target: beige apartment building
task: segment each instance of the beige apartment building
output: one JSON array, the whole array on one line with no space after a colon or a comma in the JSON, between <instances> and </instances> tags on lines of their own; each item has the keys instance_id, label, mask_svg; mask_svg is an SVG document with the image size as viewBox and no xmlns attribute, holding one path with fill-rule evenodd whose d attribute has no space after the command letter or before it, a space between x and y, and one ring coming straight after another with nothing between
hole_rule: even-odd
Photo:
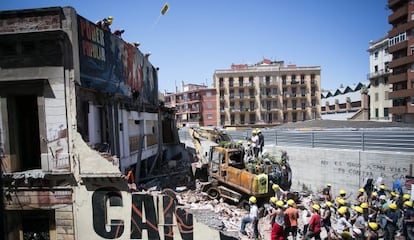
<instances>
[{"instance_id":1,"label":"beige apartment building","mask_svg":"<svg viewBox=\"0 0 414 240\"><path fill-rule=\"evenodd\" d=\"M392 72L388 67L389 64L392 60L392 55L388 53L388 37L384 37L376 41L372 41L368 44L370 45L368 50L369 54L370 68L369 76L368 76L370 83L369 96L370 94L370 120L377 121L392 121L392 114L389 112L393 105L392 99L389 98L389 95L392 91L392 84L390 84L388 79Z\"/></svg>"},{"instance_id":2,"label":"beige apartment building","mask_svg":"<svg viewBox=\"0 0 414 240\"><path fill-rule=\"evenodd\" d=\"M283 61L272 61L265 59L262 61L253 65L242 64L238 65L232 65L230 69L216 70L214 74L214 87L216 87L218 108L217 113L217 123L222 126L257 125L278 125L283 123L320 119L321 111L320 105L321 97L321 92L320 87L321 81L320 76L321 68L317 66L299 67L295 65L289 65L285 66Z\"/></svg>"}]
</instances>

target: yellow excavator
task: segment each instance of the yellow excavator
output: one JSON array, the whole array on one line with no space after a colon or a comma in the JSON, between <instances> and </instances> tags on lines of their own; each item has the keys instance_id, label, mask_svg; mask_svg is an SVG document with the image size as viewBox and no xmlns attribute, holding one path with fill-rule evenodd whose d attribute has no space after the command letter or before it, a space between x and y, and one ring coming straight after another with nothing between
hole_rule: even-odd
<instances>
[{"instance_id":1,"label":"yellow excavator","mask_svg":"<svg viewBox=\"0 0 414 240\"><path fill-rule=\"evenodd\" d=\"M206 192L212 200L222 198L227 199L239 204L240 207L247 207L249 196L255 196L261 202L267 202L270 197L275 195L272 189L272 184L277 184L285 190L289 190L291 185L291 170L287 160L287 154L281 154L280 158L268 154L258 157L254 157L249 146L245 146L242 142L235 142L226 131L215 128L199 127L193 127L189 129L189 133L192 138L196 154L197 161L192 164L193 173L196 179L199 179L202 184L202 190Z\"/></svg>"}]
</instances>

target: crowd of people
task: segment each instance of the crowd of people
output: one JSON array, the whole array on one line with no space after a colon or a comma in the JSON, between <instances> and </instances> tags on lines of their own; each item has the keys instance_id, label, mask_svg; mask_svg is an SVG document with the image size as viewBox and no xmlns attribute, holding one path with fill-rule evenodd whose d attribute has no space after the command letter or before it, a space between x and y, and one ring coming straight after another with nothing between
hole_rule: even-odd
<instances>
[{"instance_id":1,"label":"crowd of people","mask_svg":"<svg viewBox=\"0 0 414 240\"><path fill-rule=\"evenodd\" d=\"M380 238L387 240L392 240L399 236L405 239L414 240L414 210L411 196L400 189L389 188L382 184L368 191L363 188L358 189L354 198L344 190L340 190L335 198L332 192L332 187L329 183L323 188L318 197L314 197L307 201L296 202L292 199L287 199L288 194L275 183L272 187L276 195L270 199L269 203L265 208L265 213L261 216L256 197L250 197L249 202L251 207L249 214L242 219L240 232L246 235L246 224L251 222L253 229L253 239L260 239L264 235L258 231L259 217L265 216L270 219L271 234L262 239L280 240L289 239L321 239L321 233L324 232L323 237L328 240L335 239L376 240Z\"/></svg>"}]
</instances>

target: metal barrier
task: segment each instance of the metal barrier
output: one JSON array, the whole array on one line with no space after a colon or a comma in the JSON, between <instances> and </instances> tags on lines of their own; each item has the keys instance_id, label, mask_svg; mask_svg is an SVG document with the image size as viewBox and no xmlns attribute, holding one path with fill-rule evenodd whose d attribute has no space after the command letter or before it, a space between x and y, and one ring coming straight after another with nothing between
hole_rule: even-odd
<instances>
[{"instance_id":1,"label":"metal barrier","mask_svg":"<svg viewBox=\"0 0 414 240\"><path fill-rule=\"evenodd\" d=\"M347 149L365 151L381 151L404 152L414 152L414 130L405 128L387 128L377 129L345 129L308 131L269 129L261 129L265 139L265 145L292 146L296 146L316 148L324 148ZM234 140L245 140L251 136L251 130L236 130L232 131L227 131ZM187 129L184 128L179 131L180 140L190 140Z\"/></svg>"}]
</instances>

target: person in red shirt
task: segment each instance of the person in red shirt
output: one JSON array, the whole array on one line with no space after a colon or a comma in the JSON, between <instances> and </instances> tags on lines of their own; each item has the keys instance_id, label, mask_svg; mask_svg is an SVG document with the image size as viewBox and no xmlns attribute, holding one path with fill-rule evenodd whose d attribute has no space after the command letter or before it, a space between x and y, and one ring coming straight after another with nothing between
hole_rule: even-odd
<instances>
[{"instance_id":1,"label":"person in red shirt","mask_svg":"<svg viewBox=\"0 0 414 240\"><path fill-rule=\"evenodd\" d=\"M271 232L271 240L284 240L284 232L283 223L282 223L280 218L276 218L274 223L273 224Z\"/></svg>"},{"instance_id":2,"label":"person in red shirt","mask_svg":"<svg viewBox=\"0 0 414 240\"><path fill-rule=\"evenodd\" d=\"M320 240L321 224L321 217L319 213L320 209L320 207L318 204L314 204L311 209L312 215L309 222L309 227L308 232L306 236L306 239L309 240L313 238L316 240Z\"/></svg>"}]
</instances>

